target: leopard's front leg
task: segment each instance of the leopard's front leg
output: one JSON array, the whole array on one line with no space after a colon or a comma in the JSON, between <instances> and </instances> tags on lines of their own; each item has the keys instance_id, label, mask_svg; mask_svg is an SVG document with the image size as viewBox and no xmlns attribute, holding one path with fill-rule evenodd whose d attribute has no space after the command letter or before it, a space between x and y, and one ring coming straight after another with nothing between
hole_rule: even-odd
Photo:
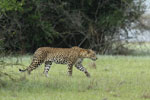
<instances>
[{"instance_id":1,"label":"leopard's front leg","mask_svg":"<svg viewBox=\"0 0 150 100\"><path fill-rule=\"evenodd\" d=\"M90 77L90 75L88 71L87 72L86 68L83 67L82 63L83 59L79 59L76 63L75 66L77 69L83 72L84 72L87 77Z\"/></svg>"}]
</instances>

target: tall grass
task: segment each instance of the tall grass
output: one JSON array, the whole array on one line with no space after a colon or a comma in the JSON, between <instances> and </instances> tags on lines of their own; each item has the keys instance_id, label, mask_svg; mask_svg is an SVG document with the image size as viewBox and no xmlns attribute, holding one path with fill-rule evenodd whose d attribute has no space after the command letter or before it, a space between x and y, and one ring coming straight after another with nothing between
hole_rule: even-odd
<instances>
[{"instance_id":1,"label":"tall grass","mask_svg":"<svg viewBox=\"0 0 150 100\"><path fill-rule=\"evenodd\" d=\"M73 76L71 77L67 76L67 67L64 65L53 64L49 72L49 77L47 78L42 74L44 69L44 64L32 72L30 76L25 73L20 73L17 68L24 68L30 64L31 60L31 56L23 56L21 62L24 66L16 65L10 66L3 70L6 71L14 77L16 78L16 81L12 81L6 78L4 79L5 83L0 89L0 100L142 100L146 100L150 99L150 62L150 56L144 57L121 56L99 56L96 62L96 67L92 68L92 61L88 59L84 60L83 64L91 74L91 78L87 78L84 74L75 68L73 70ZM4 59L8 62L15 63L17 58L11 57L8 59Z\"/></svg>"}]
</instances>

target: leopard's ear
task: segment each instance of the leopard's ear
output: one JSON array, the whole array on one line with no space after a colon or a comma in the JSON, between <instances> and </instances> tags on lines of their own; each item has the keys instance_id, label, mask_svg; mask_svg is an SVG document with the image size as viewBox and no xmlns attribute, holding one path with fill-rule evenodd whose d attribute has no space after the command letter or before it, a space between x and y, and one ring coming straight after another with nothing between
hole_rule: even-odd
<instances>
[{"instance_id":1,"label":"leopard's ear","mask_svg":"<svg viewBox=\"0 0 150 100\"><path fill-rule=\"evenodd\" d=\"M86 49L79 51L83 53L82 54L86 56L87 55L91 53L91 51L87 49Z\"/></svg>"},{"instance_id":2,"label":"leopard's ear","mask_svg":"<svg viewBox=\"0 0 150 100\"><path fill-rule=\"evenodd\" d=\"M87 49L88 51L88 53L95 52L91 49Z\"/></svg>"},{"instance_id":3,"label":"leopard's ear","mask_svg":"<svg viewBox=\"0 0 150 100\"><path fill-rule=\"evenodd\" d=\"M87 54L91 53L91 50L89 49L85 50L87 51Z\"/></svg>"}]
</instances>

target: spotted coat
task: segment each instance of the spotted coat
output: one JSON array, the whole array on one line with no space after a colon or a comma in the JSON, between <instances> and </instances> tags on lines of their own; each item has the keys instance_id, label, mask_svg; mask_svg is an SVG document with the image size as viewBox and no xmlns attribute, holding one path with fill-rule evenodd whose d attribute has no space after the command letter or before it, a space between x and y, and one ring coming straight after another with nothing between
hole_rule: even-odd
<instances>
[{"instance_id":1,"label":"spotted coat","mask_svg":"<svg viewBox=\"0 0 150 100\"><path fill-rule=\"evenodd\" d=\"M81 71L85 73L87 77L90 77L90 75L86 69L86 68L83 67L82 62L84 58L89 58L93 60L96 60L97 58L95 52L90 49L86 49L80 48L76 46L75 47L69 48L58 48L44 47L38 48L35 52L33 56L33 59L30 65L25 69L24 70L20 69L18 70L22 72L28 71L29 75L30 74L32 70L36 69L37 67L43 63L45 63L44 72L45 75L48 76L48 72L53 62L57 64L67 64L68 66L68 73L70 77L72 74L72 69L74 64L76 68Z\"/></svg>"}]
</instances>

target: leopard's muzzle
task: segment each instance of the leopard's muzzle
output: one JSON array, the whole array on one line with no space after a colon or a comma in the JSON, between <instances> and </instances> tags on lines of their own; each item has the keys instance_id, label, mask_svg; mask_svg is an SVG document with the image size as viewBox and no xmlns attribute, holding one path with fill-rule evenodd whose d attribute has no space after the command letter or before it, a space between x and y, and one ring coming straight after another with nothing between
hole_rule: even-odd
<instances>
[{"instance_id":1,"label":"leopard's muzzle","mask_svg":"<svg viewBox=\"0 0 150 100\"><path fill-rule=\"evenodd\" d=\"M90 58L94 61L95 61L99 58L95 57Z\"/></svg>"}]
</instances>

